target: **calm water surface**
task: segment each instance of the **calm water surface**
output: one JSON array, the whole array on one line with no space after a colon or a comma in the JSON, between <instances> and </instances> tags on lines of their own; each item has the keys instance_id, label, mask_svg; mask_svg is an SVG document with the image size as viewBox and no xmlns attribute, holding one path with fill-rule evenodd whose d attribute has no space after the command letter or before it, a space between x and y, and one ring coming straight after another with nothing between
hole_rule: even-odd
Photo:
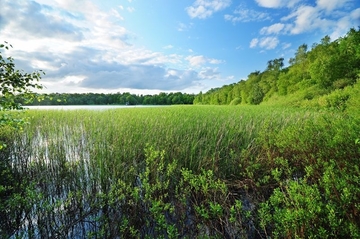
<instances>
[{"instance_id":1,"label":"calm water surface","mask_svg":"<svg viewBox=\"0 0 360 239\"><path fill-rule=\"evenodd\" d=\"M153 107L167 107L169 106L151 105L127 105L129 106L123 105L50 105L48 106L25 106L25 108L30 109L50 110L77 110L81 109L90 110L105 110L109 109L126 108L143 108L148 107L146 108Z\"/></svg>"}]
</instances>

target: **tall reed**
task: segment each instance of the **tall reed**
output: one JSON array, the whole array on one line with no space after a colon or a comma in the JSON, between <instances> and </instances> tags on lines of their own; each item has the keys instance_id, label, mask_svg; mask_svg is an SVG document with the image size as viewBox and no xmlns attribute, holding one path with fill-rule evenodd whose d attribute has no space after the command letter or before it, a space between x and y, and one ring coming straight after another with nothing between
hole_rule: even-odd
<instances>
[{"instance_id":1,"label":"tall reed","mask_svg":"<svg viewBox=\"0 0 360 239\"><path fill-rule=\"evenodd\" d=\"M14 172L21 176L20 181L26 186L21 195L26 201L17 198L23 209L18 213L19 223L15 235L32 238L49 237L110 238L121 235L120 231L124 228L132 235L145 235L144 231L138 231L129 221L132 213L146 212L156 202L164 202L162 210L170 210L165 216L168 223L171 207L176 207L175 199L168 196L166 200L157 194L148 196L151 203L145 203L144 185L152 185L161 192L180 198L181 190L176 184L166 184L167 180L183 184L184 193L190 190L182 202L186 206L191 198L197 210L196 215L207 220L205 209L199 203L204 202L214 213L243 216L231 211L238 199L244 202L252 200L251 205L259 205L270 197L274 189L280 185L278 178L274 176L274 170L282 170L282 179L286 180L303 177L306 173L306 167L313 166L314 176L308 178L315 181L322 173L318 160L337 159L342 165L346 165L345 159L359 159L360 150L352 144L358 135L360 125L359 120L329 112L318 112L307 110L281 108L213 106L172 106L174 107L139 108L93 111L80 110L72 111L56 111L28 110L27 115L31 120L22 133L17 135L11 147L10 161ZM194 191L202 194L202 190L197 191L198 183L206 181L215 183L206 177L213 177L227 184L227 194L213 193L227 198L221 202L213 201L209 204L208 200L217 200L218 196L210 197L206 195L189 196ZM154 162L153 166L149 165L147 153L148 148L165 152L154 157L163 160ZM150 174L144 172L156 172L160 181L146 181ZM255 208L243 205L240 209L256 214ZM165 170L171 170L171 175L166 174ZM199 175L199 181L191 175ZM182 217L190 217L187 211ZM160 213L155 217L161 221ZM265 235L265 228L259 235ZM225 209L215 209L219 205ZM222 187L213 187L221 191ZM166 192L173 189L174 193ZM137 198L144 198L140 202Z\"/></svg>"}]
</instances>

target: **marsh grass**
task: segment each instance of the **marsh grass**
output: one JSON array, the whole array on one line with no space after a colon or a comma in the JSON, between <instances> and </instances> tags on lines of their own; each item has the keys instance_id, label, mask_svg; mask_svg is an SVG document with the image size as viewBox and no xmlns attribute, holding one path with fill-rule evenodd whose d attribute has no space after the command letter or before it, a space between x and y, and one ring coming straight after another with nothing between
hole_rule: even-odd
<instances>
[{"instance_id":1,"label":"marsh grass","mask_svg":"<svg viewBox=\"0 0 360 239\"><path fill-rule=\"evenodd\" d=\"M274 107L220 106L174 106L172 107L119 109L100 111L77 110L73 111L55 111L29 110L26 114L31 120L22 133L17 135L8 150L13 172L26 187L14 202L22 205L17 214L17 227L9 234L27 238L53 237L69 238L160 237L176 238L194 236L227 236L231 238L256 237L265 237L273 232L280 237L294 236L293 231L302 233L295 235L308 236L297 227L296 220L291 222L293 230L280 235L281 228L288 225L277 222L278 218L271 217L273 210L286 204L266 203L269 198L287 200L285 195L278 194L296 186L287 182L315 185L323 178L318 190L330 190L334 181L323 179L333 161L338 168L355 176L345 179L351 185L356 184L360 173L352 166L359 164L360 149L354 142L359 137L360 127L358 119L335 112ZM320 225L326 231L345 225L354 235L359 232L359 225L356 221L359 217L359 189L354 196L346 198L347 211L330 220L346 220L350 222L328 227L326 207L313 215L312 220ZM343 199L329 197L325 200L334 200L333 205L341 205Z\"/></svg>"}]
</instances>

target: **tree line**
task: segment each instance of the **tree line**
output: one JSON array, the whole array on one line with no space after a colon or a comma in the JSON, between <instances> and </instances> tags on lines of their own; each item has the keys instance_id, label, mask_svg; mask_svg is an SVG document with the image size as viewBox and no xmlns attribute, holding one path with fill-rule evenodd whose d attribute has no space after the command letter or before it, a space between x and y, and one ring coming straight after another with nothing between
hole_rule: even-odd
<instances>
[{"instance_id":1,"label":"tree line","mask_svg":"<svg viewBox=\"0 0 360 239\"><path fill-rule=\"evenodd\" d=\"M242 104L249 104L256 105L276 97L283 96L298 95L300 100L310 100L316 97L336 91L355 84L360 77L360 31L352 28L345 36L336 40L331 42L330 37L326 36L318 43L313 44L310 50L306 44L299 46L293 58L289 59L289 66L284 67L284 58L279 58L268 61L266 69L262 72L256 71L249 74L246 80L241 80L240 82L212 89L205 93L200 92L194 99L194 104L209 104L213 105Z\"/></svg>"},{"instance_id":2,"label":"tree line","mask_svg":"<svg viewBox=\"0 0 360 239\"><path fill-rule=\"evenodd\" d=\"M128 91L123 93L113 93L109 94L99 93L59 93L41 94L36 98L29 102L22 101L21 97L18 98L17 101L25 105L162 105L185 104L192 104L195 97L195 94L190 94L178 92L174 93L166 93L162 92L158 94L152 95L142 95L130 94Z\"/></svg>"},{"instance_id":3,"label":"tree line","mask_svg":"<svg viewBox=\"0 0 360 239\"><path fill-rule=\"evenodd\" d=\"M140 95L132 94L128 92L107 94L101 93L61 93L41 94L29 101L25 101L20 94L15 101L20 104L27 105L109 105L113 104L124 105L157 105L190 104L227 105L249 104L256 105L265 102L273 101L281 97L286 100L294 98L298 101L307 101L321 97L320 96L327 95L355 84L360 77L360 28L357 30L353 28L344 36L332 42L328 35L321 39L320 43L314 43L309 50L307 43L300 45L286 67L283 57L267 61L267 68L263 71L258 70L250 73L246 79L235 83L217 88L213 88L205 93L200 92L198 95L178 92L174 93L161 93L154 95ZM335 105L340 104L349 99L348 95L335 96Z\"/></svg>"}]
</instances>

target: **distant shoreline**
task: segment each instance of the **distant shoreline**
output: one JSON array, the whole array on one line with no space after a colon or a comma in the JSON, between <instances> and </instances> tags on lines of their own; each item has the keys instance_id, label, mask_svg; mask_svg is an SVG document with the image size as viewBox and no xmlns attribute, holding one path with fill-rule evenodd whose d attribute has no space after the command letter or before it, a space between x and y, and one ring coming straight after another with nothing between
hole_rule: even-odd
<instances>
[{"instance_id":1,"label":"distant shoreline","mask_svg":"<svg viewBox=\"0 0 360 239\"><path fill-rule=\"evenodd\" d=\"M144 108L155 107L159 107L170 106L168 105L38 105L36 106L24 106L25 109L50 110L83 110L81 109L90 110L105 110L109 109L128 108Z\"/></svg>"}]
</instances>

